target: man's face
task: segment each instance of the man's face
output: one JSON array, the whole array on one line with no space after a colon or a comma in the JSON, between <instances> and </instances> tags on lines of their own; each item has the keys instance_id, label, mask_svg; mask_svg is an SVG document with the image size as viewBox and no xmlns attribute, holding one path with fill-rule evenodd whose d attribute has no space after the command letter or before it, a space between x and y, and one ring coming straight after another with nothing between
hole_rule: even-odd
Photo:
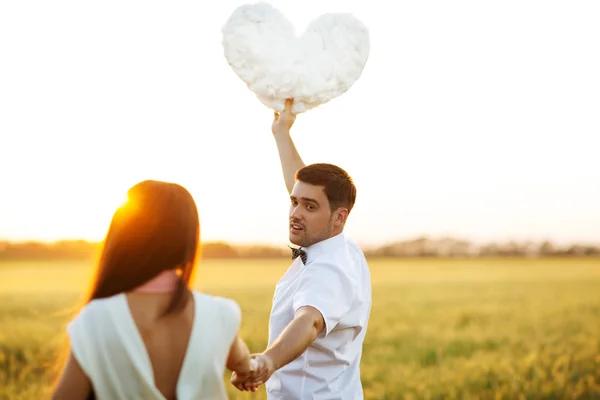
<instances>
[{"instance_id":1,"label":"man's face","mask_svg":"<svg viewBox=\"0 0 600 400\"><path fill-rule=\"evenodd\" d=\"M336 226L334 216L338 213L332 213L330 209L330 205L324 190L324 186L316 186L300 181L296 181L290 196L290 212L289 239L291 243L302 247L306 247L330 237Z\"/></svg>"}]
</instances>

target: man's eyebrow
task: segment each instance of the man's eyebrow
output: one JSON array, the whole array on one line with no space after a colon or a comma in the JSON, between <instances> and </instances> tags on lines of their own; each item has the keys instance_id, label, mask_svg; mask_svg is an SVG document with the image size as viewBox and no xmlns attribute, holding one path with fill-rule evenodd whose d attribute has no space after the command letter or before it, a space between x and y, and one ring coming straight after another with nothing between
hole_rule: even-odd
<instances>
[{"instance_id":1,"label":"man's eyebrow","mask_svg":"<svg viewBox=\"0 0 600 400\"><path fill-rule=\"evenodd\" d=\"M315 199L310 198L306 197L301 197L301 200L308 202L310 202L314 203L318 206L320 206L319 202ZM290 199L293 200L299 200L294 196L290 196Z\"/></svg>"}]
</instances>

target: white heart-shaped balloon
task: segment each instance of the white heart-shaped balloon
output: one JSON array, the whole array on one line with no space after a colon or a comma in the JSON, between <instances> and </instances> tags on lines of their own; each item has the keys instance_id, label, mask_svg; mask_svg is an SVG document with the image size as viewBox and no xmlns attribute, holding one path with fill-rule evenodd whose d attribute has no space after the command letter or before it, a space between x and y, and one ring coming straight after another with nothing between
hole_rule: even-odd
<instances>
[{"instance_id":1,"label":"white heart-shaped balloon","mask_svg":"<svg viewBox=\"0 0 600 400\"><path fill-rule=\"evenodd\" d=\"M267 3L255 3L241 6L234 11L222 29L224 53L226 60L235 72L264 105L278 111L283 111L286 98L294 98L293 113L300 113L323 104L348 91L360 76L368 59L370 47L368 29L351 14L337 13L324 14L309 24L305 32L300 37L296 36L292 24L277 10Z\"/></svg>"}]
</instances>

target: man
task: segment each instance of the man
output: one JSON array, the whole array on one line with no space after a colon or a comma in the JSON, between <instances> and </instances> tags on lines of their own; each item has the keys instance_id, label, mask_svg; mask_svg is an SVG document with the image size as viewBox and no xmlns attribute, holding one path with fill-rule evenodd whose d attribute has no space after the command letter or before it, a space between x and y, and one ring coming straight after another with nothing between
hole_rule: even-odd
<instances>
[{"instance_id":1,"label":"man","mask_svg":"<svg viewBox=\"0 0 600 400\"><path fill-rule=\"evenodd\" d=\"M318 399L363 399L359 365L371 307L371 286L369 269L365 257L359 247L344 235L343 229L356 198L356 188L347 173L339 167L329 164L316 164L305 166L294 145L289 132L296 118L291 112L291 100L287 100L284 112L276 113L272 128L279 152L285 183L290 194L290 211L289 240L300 249L293 249L293 262L276 286L270 318L268 349L262 353L253 356L257 365L255 372L244 376L233 374L231 381L238 389L255 391L258 386L265 383L269 400Z\"/></svg>"}]
</instances>

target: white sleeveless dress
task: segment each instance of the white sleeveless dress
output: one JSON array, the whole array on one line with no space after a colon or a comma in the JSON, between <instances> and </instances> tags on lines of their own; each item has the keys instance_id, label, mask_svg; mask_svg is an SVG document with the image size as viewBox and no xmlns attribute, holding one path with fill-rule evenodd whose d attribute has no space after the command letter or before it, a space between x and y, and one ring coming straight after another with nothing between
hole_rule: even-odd
<instances>
[{"instance_id":1,"label":"white sleeveless dress","mask_svg":"<svg viewBox=\"0 0 600 400\"><path fill-rule=\"evenodd\" d=\"M104 400L138 399L142 400L166 400L155 386L151 362L142 338L132 317L125 294L120 294L109 298L95 300L86 305L81 311L69 324L67 328L73 354L92 383L97 399ZM194 321L187 350L179 377L176 391L178 400L214 399L216 400L227 399L224 381L225 366L230 347L239 329L241 320L241 311L238 304L230 299L207 295L193 290L195 305Z\"/></svg>"}]
</instances>

